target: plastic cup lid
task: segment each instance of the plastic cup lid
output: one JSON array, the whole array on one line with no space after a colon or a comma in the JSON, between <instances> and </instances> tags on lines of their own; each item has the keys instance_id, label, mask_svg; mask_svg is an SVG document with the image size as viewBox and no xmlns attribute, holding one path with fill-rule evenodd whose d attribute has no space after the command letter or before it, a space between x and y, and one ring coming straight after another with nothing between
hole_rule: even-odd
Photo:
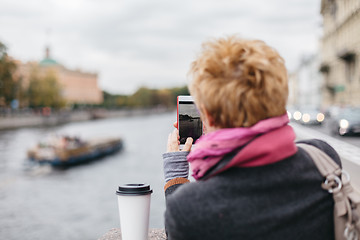
<instances>
[{"instance_id":1,"label":"plastic cup lid","mask_svg":"<svg viewBox=\"0 0 360 240\"><path fill-rule=\"evenodd\" d=\"M150 190L150 186L151 185L142 183L140 184L127 184L121 185L119 186L117 191L116 192L117 195L145 195L150 194L153 192L151 188Z\"/></svg>"}]
</instances>

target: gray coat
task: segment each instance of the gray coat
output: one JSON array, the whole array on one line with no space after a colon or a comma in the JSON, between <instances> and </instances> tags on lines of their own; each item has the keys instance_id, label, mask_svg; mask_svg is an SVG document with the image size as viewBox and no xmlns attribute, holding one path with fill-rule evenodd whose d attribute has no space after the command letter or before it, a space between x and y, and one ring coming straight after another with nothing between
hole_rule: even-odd
<instances>
[{"instance_id":1,"label":"gray coat","mask_svg":"<svg viewBox=\"0 0 360 240\"><path fill-rule=\"evenodd\" d=\"M321 188L322 177L308 154L299 148L296 154L288 158L273 164L258 167L242 168L232 168L206 180L202 180L186 184L170 186L166 191L166 202L165 225L169 240L189 239L222 239L226 240L237 239L262 239L281 240L285 239L328 240L334 239L333 230L333 204L332 196ZM340 165L340 159L334 149L324 142L319 140L302 141L314 145L324 151Z\"/></svg>"}]
</instances>

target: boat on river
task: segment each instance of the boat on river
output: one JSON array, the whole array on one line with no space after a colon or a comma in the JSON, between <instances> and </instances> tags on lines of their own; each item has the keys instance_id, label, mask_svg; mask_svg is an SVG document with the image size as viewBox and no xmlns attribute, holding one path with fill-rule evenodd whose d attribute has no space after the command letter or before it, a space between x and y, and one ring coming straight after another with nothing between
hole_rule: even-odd
<instances>
[{"instance_id":1,"label":"boat on river","mask_svg":"<svg viewBox=\"0 0 360 240\"><path fill-rule=\"evenodd\" d=\"M123 142L121 138L111 138L82 140L78 137L62 136L53 136L48 139L40 142L35 146L27 151L27 155L29 159L42 164L50 164L53 166L70 166L88 162L119 151L123 146Z\"/></svg>"}]
</instances>

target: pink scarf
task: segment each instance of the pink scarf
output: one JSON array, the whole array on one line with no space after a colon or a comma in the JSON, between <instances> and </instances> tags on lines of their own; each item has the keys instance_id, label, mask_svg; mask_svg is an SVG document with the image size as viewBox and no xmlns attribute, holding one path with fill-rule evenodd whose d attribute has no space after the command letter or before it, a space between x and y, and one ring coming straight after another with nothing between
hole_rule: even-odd
<instances>
[{"instance_id":1,"label":"pink scarf","mask_svg":"<svg viewBox=\"0 0 360 240\"><path fill-rule=\"evenodd\" d=\"M297 149L294 142L295 136L293 129L287 125L289 121L287 114L281 116L267 119L260 121L251 127L247 128L231 128L221 129L211 133L204 135L196 141L196 147L190 153L187 158L190 163L193 173L194 179L200 179L220 161L226 154L231 153L242 147L243 147L227 165L220 170L211 175L215 175L231 167L252 167L265 165L277 162L296 153Z\"/></svg>"}]
</instances>

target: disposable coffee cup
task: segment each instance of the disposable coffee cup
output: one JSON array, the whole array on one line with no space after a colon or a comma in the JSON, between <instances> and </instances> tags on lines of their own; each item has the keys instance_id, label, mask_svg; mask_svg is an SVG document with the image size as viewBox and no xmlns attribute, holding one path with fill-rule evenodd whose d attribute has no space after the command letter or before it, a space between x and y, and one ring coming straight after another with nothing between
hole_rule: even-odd
<instances>
[{"instance_id":1,"label":"disposable coffee cup","mask_svg":"<svg viewBox=\"0 0 360 240\"><path fill-rule=\"evenodd\" d=\"M122 240L148 240L149 220L150 209L151 195L152 191L149 184L126 184L119 186L117 191L119 212Z\"/></svg>"}]
</instances>

